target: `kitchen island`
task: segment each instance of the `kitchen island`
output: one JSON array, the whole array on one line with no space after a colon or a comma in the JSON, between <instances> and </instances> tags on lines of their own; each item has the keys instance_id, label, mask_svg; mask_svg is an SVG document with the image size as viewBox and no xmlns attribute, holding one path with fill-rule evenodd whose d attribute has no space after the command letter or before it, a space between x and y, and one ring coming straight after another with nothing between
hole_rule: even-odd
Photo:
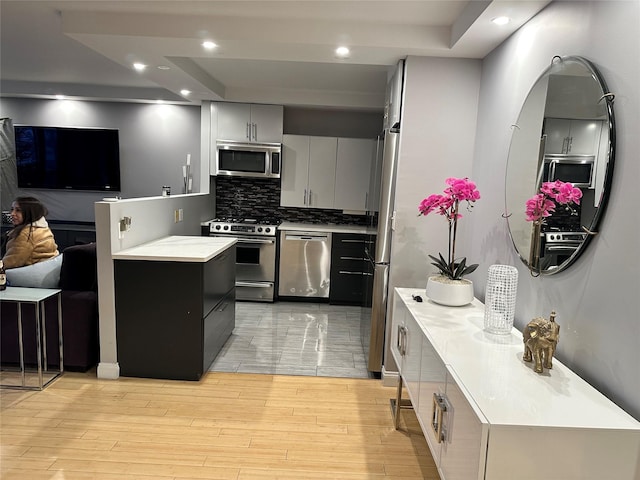
<instances>
[{"instance_id":1,"label":"kitchen island","mask_svg":"<svg viewBox=\"0 0 640 480\"><path fill-rule=\"evenodd\" d=\"M118 337L118 362L123 376L185 380L199 380L209 367L232 332L235 325L235 239L194 236L172 236L113 253L115 288L116 325Z\"/></svg>"}]
</instances>

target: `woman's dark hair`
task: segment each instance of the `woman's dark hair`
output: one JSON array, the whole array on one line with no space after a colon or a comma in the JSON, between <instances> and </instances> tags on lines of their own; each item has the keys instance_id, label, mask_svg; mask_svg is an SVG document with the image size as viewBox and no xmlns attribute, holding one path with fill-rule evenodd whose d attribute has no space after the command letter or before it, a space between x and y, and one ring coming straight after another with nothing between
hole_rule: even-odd
<instances>
[{"instance_id":1,"label":"woman's dark hair","mask_svg":"<svg viewBox=\"0 0 640 480\"><path fill-rule=\"evenodd\" d=\"M37 198L29 196L22 196L15 198L14 202L19 206L23 217L23 223L17 226L13 229L12 236L17 236L18 234L24 227L29 226L34 222L47 215L48 211L46 208Z\"/></svg>"}]
</instances>

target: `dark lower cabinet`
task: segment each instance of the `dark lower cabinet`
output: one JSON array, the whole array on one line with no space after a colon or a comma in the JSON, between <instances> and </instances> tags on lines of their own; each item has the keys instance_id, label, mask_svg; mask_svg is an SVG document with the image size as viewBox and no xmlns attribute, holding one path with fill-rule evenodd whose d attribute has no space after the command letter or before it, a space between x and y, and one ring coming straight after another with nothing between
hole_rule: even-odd
<instances>
[{"instance_id":1,"label":"dark lower cabinet","mask_svg":"<svg viewBox=\"0 0 640 480\"><path fill-rule=\"evenodd\" d=\"M368 236L361 234L332 233L331 268L329 302L333 304L362 306L363 298L363 277L367 269L365 253L365 247Z\"/></svg>"},{"instance_id":2,"label":"dark lower cabinet","mask_svg":"<svg viewBox=\"0 0 640 480\"><path fill-rule=\"evenodd\" d=\"M114 260L117 352L121 376L184 380L199 380L208 369L235 327L235 246L207 262L177 262L134 260Z\"/></svg>"}]
</instances>

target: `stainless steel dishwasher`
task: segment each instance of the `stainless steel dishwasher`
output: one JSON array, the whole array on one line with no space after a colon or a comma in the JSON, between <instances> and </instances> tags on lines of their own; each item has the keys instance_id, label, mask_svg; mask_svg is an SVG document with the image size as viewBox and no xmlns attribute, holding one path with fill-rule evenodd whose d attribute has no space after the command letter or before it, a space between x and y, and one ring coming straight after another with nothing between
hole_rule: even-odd
<instances>
[{"instance_id":1,"label":"stainless steel dishwasher","mask_svg":"<svg viewBox=\"0 0 640 480\"><path fill-rule=\"evenodd\" d=\"M280 240L279 285L278 292L280 297L296 297L329 298L331 256L331 232L291 231L280 231Z\"/></svg>"}]
</instances>

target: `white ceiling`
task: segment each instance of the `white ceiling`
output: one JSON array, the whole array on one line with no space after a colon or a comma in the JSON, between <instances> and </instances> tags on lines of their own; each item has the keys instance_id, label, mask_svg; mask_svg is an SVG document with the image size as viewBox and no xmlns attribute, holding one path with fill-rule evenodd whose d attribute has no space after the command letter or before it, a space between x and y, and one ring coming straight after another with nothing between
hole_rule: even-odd
<instances>
[{"instance_id":1,"label":"white ceiling","mask_svg":"<svg viewBox=\"0 0 640 480\"><path fill-rule=\"evenodd\" d=\"M0 7L1 26L0 93L5 96L49 96L57 94L93 99L179 102L199 104L203 100L221 100L363 110L382 109L387 75L399 59L411 55L449 57L482 58L552 0L481 1L476 0L404 1L272 0L198 1L183 0L127 1L86 0L62 1L1 0ZM338 59L333 51L339 44L351 48L350 57ZM507 26L497 26L489 20L505 14L512 20ZM201 42L206 39L215 41L219 47L212 51L203 50ZM133 61L149 66L141 74L132 69ZM180 95L182 88L192 91L188 96Z\"/></svg>"}]
</instances>

